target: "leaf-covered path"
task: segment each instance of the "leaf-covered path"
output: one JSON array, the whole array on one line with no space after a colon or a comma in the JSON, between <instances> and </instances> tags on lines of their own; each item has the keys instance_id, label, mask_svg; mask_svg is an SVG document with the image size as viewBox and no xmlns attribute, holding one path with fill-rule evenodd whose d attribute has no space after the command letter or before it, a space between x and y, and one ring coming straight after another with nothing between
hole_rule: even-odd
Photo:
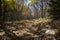
<instances>
[{"instance_id":1,"label":"leaf-covered path","mask_svg":"<svg viewBox=\"0 0 60 40\"><path fill-rule=\"evenodd\" d=\"M3 32L0 32L0 34L2 34L2 35L0 35L0 36L2 36L2 40L4 38L5 39L5 37L3 37L3 36L7 36L8 37L8 40L10 38L11 39L12 38L13 39L17 38L16 40L19 40L20 38L35 38L38 37L39 33L40 30L42 29L43 27L45 27L46 24L48 24L49 25L48 22L51 22L51 20L50 19L45 20L45 19L38 19L38 20L37 19L33 19L33 20L22 20L22 21L15 21L15 22L5 22L5 28L7 29L4 31ZM6 33L8 33L6 34ZM9 35L11 35L9 36ZM6 31L6 32L5 32ZM11 37L10 36L11 36ZM18 39L19 38L19 39Z\"/></svg>"}]
</instances>

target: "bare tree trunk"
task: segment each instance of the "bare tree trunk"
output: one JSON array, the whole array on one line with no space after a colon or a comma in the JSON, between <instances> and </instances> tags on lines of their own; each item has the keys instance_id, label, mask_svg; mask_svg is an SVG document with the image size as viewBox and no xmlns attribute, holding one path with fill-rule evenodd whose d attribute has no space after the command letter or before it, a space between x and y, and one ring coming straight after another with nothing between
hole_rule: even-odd
<instances>
[{"instance_id":1,"label":"bare tree trunk","mask_svg":"<svg viewBox=\"0 0 60 40\"><path fill-rule=\"evenodd\" d=\"M41 8L41 18L43 18L43 0L40 2L42 3Z\"/></svg>"},{"instance_id":2,"label":"bare tree trunk","mask_svg":"<svg viewBox=\"0 0 60 40\"><path fill-rule=\"evenodd\" d=\"M21 20L22 18L22 14L24 2L24 0L18 0L17 5L16 3L17 7L17 10Z\"/></svg>"},{"instance_id":3,"label":"bare tree trunk","mask_svg":"<svg viewBox=\"0 0 60 40\"><path fill-rule=\"evenodd\" d=\"M49 0L45 0L46 4L44 11L45 17L47 16L47 1Z\"/></svg>"}]
</instances>

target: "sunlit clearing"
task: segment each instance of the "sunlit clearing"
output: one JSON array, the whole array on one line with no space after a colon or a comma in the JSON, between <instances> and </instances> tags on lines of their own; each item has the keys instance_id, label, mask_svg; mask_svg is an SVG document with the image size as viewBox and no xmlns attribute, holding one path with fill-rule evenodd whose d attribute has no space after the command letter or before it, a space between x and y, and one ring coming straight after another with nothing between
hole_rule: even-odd
<instances>
[{"instance_id":1,"label":"sunlit clearing","mask_svg":"<svg viewBox=\"0 0 60 40\"><path fill-rule=\"evenodd\" d=\"M32 2L29 0L24 0L24 5L27 5Z\"/></svg>"}]
</instances>

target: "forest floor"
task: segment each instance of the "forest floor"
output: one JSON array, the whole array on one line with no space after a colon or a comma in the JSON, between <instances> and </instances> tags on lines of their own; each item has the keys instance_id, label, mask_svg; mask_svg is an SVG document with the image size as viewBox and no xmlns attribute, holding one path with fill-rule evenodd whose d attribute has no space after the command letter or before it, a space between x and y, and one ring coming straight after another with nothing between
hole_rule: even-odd
<instances>
[{"instance_id":1,"label":"forest floor","mask_svg":"<svg viewBox=\"0 0 60 40\"><path fill-rule=\"evenodd\" d=\"M6 40L6 39L9 40L10 39L7 34L12 35L12 37L11 38L14 37L15 38L15 36L21 38L21 37L24 37L25 38L25 37L32 37L32 38L38 37L37 33L38 34L38 30L40 31L41 28L44 27L47 24L49 25L48 22L51 22L51 20L50 19L33 19L33 20L21 20L21 21L14 21L14 22L9 21L9 22L7 21L7 22L5 22L6 25L5 26L6 27L6 30L4 31L3 29L0 30L0 35L1 37L0 37L0 40L1 38L3 39ZM55 21L57 24L60 24L60 22L59 23ZM7 32L4 32L7 31ZM6 33L8 33L6 34ZM6 35L7 35L7 36ZM3 37L2 37L3 36Z\"/></svg>"}]
</instances>

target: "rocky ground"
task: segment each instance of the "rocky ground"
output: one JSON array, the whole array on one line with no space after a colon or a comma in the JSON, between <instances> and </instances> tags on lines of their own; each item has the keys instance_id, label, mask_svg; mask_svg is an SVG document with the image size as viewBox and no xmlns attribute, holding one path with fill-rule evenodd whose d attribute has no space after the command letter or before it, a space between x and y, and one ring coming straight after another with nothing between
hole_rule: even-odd
<instances>
[{"instance_id":1,"label":"rocky ground","mask_svg":"<svg viewBox=\"0 0 60 40\"><path fill-rule=\"evenodd\" d=\"M44 27L45 27L46 24L50 25L48 23L52 21L49 19L40 19L36 20L38 19L35 19L31 20L25 20L19 21L9 22L5 22L5 30L1 29L0 34L0 39L2 40L27 40L23 38L27 38L29 40L31 39L32 38L32 39L33 40L33 38L39 37L37 36L40 34L38 34L40 30ZM53 21L53 23L54 23L54 22ZM57 22L56 21L56 23L57 23ZM22 38L23 39L21 39L21 38ZM29 39L29 38L30 38L30 39Z\"/></svg>"}]
</instances>

